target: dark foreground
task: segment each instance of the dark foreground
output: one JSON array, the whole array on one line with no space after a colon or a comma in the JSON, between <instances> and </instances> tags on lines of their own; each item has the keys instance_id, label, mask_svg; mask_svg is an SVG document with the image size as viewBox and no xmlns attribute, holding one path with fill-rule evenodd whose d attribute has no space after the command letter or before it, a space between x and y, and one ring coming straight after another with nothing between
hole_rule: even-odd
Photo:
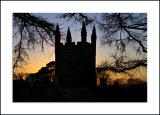
<instances>
[{"instance_id":1,"label":"dark foreground","mask_svg":"<svg viewBox=\"0 0 160 115\"><path fill-rule=\"evenodd\" d=\"M58 87L51 85L47 86L38 84L32 84L28 82L24 81L16 80L18 81L13 81L13 102L147 102L147 85L145 84L137 85L119 86L121 85L104 86L93 88L64 88Z\"/></svg>"}]
</instances>

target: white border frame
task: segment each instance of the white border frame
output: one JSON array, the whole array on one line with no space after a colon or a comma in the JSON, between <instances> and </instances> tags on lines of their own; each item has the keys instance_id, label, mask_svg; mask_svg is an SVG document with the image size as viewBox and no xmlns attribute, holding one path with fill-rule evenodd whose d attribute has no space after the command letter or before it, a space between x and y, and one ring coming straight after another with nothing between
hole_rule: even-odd
<instances>
[{"instance_id":1,"label":"white border frame","mask_svg":"<svg viewBox=\"0 0 160 115\"><path fill-rule=\"evenodd\" d=\"M159 29L159 1L53 1L10 1L2 1L1 8L1 39L1 46L2 50L1 59L2 64L1 65L2 70L1 71L1 113L4 114L21 114L23 113L28 114L32 113L33 114L75 114L75 113L80 114L102 114L106 113L111 114L111 113L118 114L133 113L131 114L141 113L145 114L150 113L159 113L159 53L159 35L158 37ZM13 103L12 100L12 13L14 12L47 13L82 12L104 13L117 12L127 12L132 13L139 12L143 12L148 14L148 102L144 103Z\"/></svg>"}]
</instances>

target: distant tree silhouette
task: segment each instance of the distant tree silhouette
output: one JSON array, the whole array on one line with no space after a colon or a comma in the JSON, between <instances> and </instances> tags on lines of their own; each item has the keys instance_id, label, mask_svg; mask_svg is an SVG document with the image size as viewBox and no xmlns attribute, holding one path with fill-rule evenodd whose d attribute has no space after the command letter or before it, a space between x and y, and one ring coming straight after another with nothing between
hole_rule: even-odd
<instances>
[{"instance_id":1,"label":"distant tree silhouette","mask_svg":"<svg viewBox=\"0 0 160 115\"><path fill-rule=\"evenodd\" d=\"M41 68L37 73L31 74L29 76L27 80L32 83L34 82L42 84L45 86L48 86L52 84L55 84L56 80L55 77L55 62L53 61L50 62L46 64L46 66Z\"/></svg>"},{"instance_id":2,"label":"distant tree silhouette","mask_svg":"<svg viewBox=\"0 0 160 115\"><path fill-rule=\"evenodd\" d=\"M131 85L136 86L134 85L145 86L146 84L146 82L138 78L132 79L134 78L131 78L127 80L128 84L129 85Z\"/></svg>"},{"instance_id":3,"label":"distant tree silhouette","mask_svg":"<svg viewBox=\"0 0 160 115\"><path fill-rule=\"evenodd\" d=\"M98 79L100 79L100 86L103 87L107 86L106 82L106 78L103 77Z\"/></svg>"}]
</instances>

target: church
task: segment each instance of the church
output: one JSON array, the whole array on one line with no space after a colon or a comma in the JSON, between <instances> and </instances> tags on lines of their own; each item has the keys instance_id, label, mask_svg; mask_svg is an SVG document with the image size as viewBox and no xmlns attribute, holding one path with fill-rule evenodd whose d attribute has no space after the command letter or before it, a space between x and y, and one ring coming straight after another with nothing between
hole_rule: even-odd
<instances>
[{"instance_id":1,"label":"church","mask_svg":"<svg viewBox=\"0 0 160 115\"><path fill-rule=\"evenodd\" d=\"M96 30L94 26L92 31L91 38L91 43L87 42L87 33L85 24L83 23L81 31L81 41L76 44L74 43L76 42L72 42L72 38L71 33L69 28L68 28L66 40L66 43L64 44L60 42L61 38L59 27L58 25L56 26L55 37L55 75L58 81L58 84L62 87L73 87L71 88L80 87L84 88L87 87L96 87Z\"/></svg>"}]
</instances>

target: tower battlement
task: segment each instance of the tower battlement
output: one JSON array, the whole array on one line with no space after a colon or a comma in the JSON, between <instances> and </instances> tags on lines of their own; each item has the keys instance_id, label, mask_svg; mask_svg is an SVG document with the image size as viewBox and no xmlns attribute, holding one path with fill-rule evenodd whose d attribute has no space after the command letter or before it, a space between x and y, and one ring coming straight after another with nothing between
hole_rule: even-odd
<instances>
[{"instance_id":1,"label":"tower battlement","mask_svg":"<svg viewBox=\"0 0 160 115\"><path fill-rule=\"evenodd\" d=\"M55 55L56 69L55 73L57 78L60 85L60 86L69 87L92 87L96 86L96 74L95 70L96 66L95 64L96 56L96 35L95 26L93 29L91 37L91 43L86 42L87 34L86 28L84 24L83 24L81 32L81 42L77 42L77 44L74 43L76 42L72 42L72 38L71 33L69 27L67 32L66 43L64 44L60 43L60 33L58 25L57 25L56 29L55 38Z\"/></svg>"}]
</instances>

